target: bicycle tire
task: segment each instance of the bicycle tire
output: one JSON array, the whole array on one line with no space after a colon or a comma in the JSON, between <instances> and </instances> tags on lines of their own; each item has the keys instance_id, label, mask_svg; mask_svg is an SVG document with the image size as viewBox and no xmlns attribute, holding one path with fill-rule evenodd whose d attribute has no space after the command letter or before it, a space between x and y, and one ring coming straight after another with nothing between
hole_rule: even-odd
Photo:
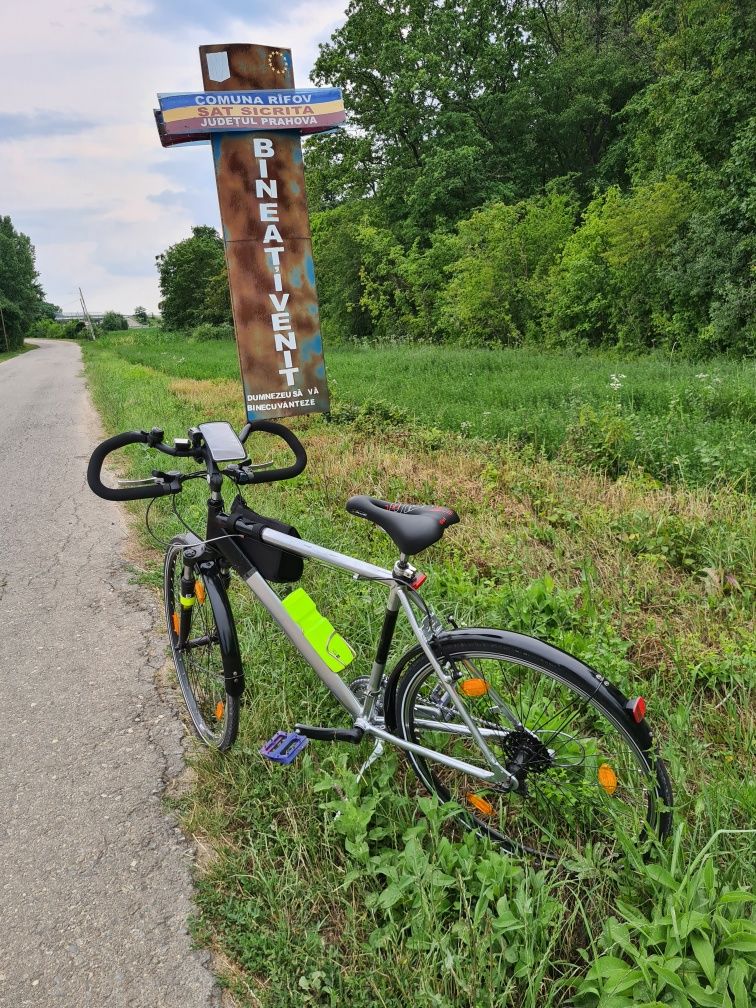
<instances>
[{"instance_id":1,"label":"bicycle tire","mask_svg":"<svg viewBox=\"0 0 756 1008\"><path fill-rule=\"evenodd\" d=\"M232 695L227 689L226 675L231 672L235 675L242 669L233 616L222 579L209 565L187 561L195 581L195 597L185 616L190 621L189 647L180 647L179 628L181 605L179 599L184 562L184 550L197 544L192 537L181 535L172 539L166 550L164 566L164 588L165 614L171 651L181 692L194 730L200 739L210 747L225 753L233 744L238 733L241 696L236 689ZM199 625L200 635L191 638L191 629Z\"/></svg>"},{"instance_id":2,"label":"bicycle tire","mask_svg":"<svg viewBox=\"0 0 756 1008\"><path fill-rule=\"evenodd\" d=\"M486 835L511 852L549 861L599 842L616 852L620 831L648 847L652 837L665 838L671 827L672 788L664 763L657 757L647 722L636 723L621 692L581 661L539 640L502 630L456 630L441 635L437 652L446 671L455 679L455 690L476 724L490 733L485 740L498 760L519 775L523 792L512 792L407 752L409 762L424 787L445 802L459 803L461 824ZM479 745L468 735L425 727L443 723L464 724L424 653L416 648L398 667L393 700L393 722L398 736L488 769ZM526 730L502 722L501 712L489 693L493 687ZM489 688L477 698L461 694L463 680L481 678Z\"/></svg>"}]
</instances>

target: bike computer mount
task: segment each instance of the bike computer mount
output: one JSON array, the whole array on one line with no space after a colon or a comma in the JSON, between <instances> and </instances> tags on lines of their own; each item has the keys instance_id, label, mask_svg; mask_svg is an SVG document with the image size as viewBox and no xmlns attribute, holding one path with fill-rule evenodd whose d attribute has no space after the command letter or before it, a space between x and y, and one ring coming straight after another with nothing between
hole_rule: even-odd
<instances>
[{"instance_id":1,"label":"bike computer mount","mask_svg":"<svg viewBox=\"0 0 756 1008\"><path fill-rule=\"evenodd\" d=\"M229 423L225 421L216 421L198 424L198 429L214 461L219 462L242 460L246 458L246 452L238 436Z\"/></svg>"}]
</instances>

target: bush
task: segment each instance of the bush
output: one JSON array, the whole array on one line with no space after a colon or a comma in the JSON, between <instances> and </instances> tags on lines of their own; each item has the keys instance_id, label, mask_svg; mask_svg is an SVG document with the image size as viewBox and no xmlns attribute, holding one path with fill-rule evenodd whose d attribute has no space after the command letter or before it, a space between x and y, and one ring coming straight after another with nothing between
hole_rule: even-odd
<instances>
[{"instance_id":1,"label":"bush","mask_svg":"<svg viewBox=\"0 0 756 1008\"><path fill-rule=\"evenodd\" d=\"M74 339L85 338L88 334L83 320L73 319L63 323L48 318L40 318L32 326L29 333L29 338L54 339Z\"/></svg>"},{"instance_id":2,"label":"bush","mask_svg":"<svg viewBox=\"0 0 756 1008\"><path fill-rule=\"evenodd\" d=\"M549 276L546 302L545 330L551 344L584 347L618 346L635 350L672 343L678 334L668 275L668 258L670 250L682 235L694 207L694 196L689 184L674 178L638 187L625 196L615 185L593 200L585 211L582 224L567 240L560 260Z\"/></svg>"},{"instance_id":3,"label":"bush","mask_svg":"<svg viewBox=\"0 0 756 1008\"><path fill-rule=\"evenodd\" d=\"M441 299L452 329L463 343L477 345L518 345L539 336L546 278L550 268L560 254L573 229L578 212L574 197L553 191L515 204L491 203L457 225L461 256L448 268L453 278Z\"/></svg>"},{"instance_id":4,"label":"bush","mask_svg":"<svg viewBox=\"0 0 756 1008\"><path fill-rule=\"evenodd\" d=\"M213 324L206 322L194 327L191 331L191 335L196 341L235 340L235 334L233 325L229 324Z\"/></svg>"},{"instance_id":5,"label":"bush","mask_svg":"<svg viewBox=\"0 0 756 1008\"><path fill-rule=\"evenodd\" d=\"M59 322L46 318L40 318L31 327L28 334L28 338L54 339L67 338L66 327Z\"/></svg>"},{"instance_id":6,"label":"bush","mask_svg":"<svg viewBox=\"0 0 756 1008\"><path fill-rule=\"evenodd\" d=\"M362 288L360 274L363 251L358 231L361 221L369 214L369 207L363 203L357 202L314 213L311 220L313 257L315 263L323 339L327 344L367 339L371 334L371 319L361 302Z\"/></svg>"},{"instance_id":7,"label":"bush","mask_svg":"<svg viewBox=\"0 0 756 1008\"><path fill-rule=\"evenodd\" d=\"M113 311L108 311L104 316L101 323L102 330L106 332L111 331L124 331L128 329L128 323L124 315Z\"/></svg>"}]
</instances>

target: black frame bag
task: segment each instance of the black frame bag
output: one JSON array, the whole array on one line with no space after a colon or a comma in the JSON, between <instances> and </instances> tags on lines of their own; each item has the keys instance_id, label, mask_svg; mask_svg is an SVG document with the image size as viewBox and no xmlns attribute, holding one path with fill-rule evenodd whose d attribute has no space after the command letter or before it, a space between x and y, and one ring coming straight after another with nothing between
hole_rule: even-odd
<instances>
[{"instance_id":1,"label":"black frame bag","mask_svg":"<svg viewBox=\"0 0 756 1008\"><path fill-rule=\"evenodd\" d=\"M241 549L265 580L277 583L290 583L298 581L302 577L304 566L302 557L270 545L257 538L246 535L237 540ZM280 521L259 514L247 506L241 495L237 495L233 502L229 516L259 526L259 535L264 528L270 528L293 537L301 538L296 528Z\"/></svg>"}]
</instances>

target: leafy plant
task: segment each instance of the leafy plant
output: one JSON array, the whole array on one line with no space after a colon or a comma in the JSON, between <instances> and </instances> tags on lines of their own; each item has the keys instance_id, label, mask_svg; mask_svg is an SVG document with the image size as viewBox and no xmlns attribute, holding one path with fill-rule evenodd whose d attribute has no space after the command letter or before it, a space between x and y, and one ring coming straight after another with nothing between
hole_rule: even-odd
<instances>
[{"instance_id":1,"label":"leafy plant","mask_svg":"<svg viewBox=\"0 0 756 1008\"><path fill-rule=\"evenodd\" d=\"M577 984L575 1003L586 1008L630 1008L635 1005L673 1005L685 1008L692 1005L704 1008L749 1008L756 978L756 915L753 910L754 895L742 889L733 889L722 883L710 847L725 830L714 835L685 873L673 860L672 870L653 864L644 868L646 886L653 886L650 908L646 912L625 903L618 903L618 916L609 917L599 942L604 950L591 965L584 979ZM756 831L742 831L747 843Z\"/></svg>"},{"instance_id":2,"label":"leafy plant","mask_svg":"<svg viewBox=\"0 0 756 1008\"><path fill-rule=\"evenodd\" d=\"M637 455L637 437L634 415L623 408L620 403L605 403L595 407L589 404L583 404L578 409L576 418L567 430L563 451L565 456L580 464L589 466L615 478L628 471Z\"/></svg>"},{"instance_id":3,"label":"leafy plant","mask_svg":"<svg viewBox=\"0 0 756 1008\"><path fill-rule=\"evenodd\" d=\"M672 566L691 571L704 567L705 555L703 551L705 528L701 523L669 514L653 516L646 512L635 510L622 515L613 525L620 538L633 555L668 563Z\"/></svg>"}]
</instances>

